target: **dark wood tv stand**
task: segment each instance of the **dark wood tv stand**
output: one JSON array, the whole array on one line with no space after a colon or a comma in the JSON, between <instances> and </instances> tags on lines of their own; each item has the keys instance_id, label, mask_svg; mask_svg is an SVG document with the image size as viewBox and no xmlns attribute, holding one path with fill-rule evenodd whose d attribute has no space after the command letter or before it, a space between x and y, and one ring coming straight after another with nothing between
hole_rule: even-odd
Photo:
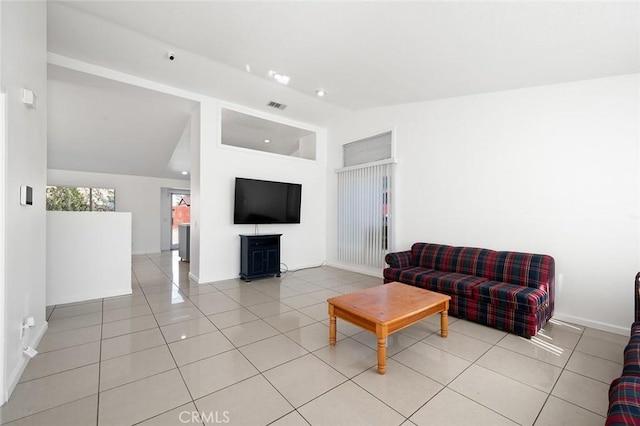
<instances>
[{"instance_id":1,"label":"dark wood tv stand","mask_svg":"<svg viewBox=\"0 0 640 426\"><path fill-rule=\"evenodd\" d=\"M241 234L240 267L240 277L247 282L255 278L259 278L271 276L280 277L280 238L282 234L261 234L251 235Z\"/></svg>"}]
</instances>

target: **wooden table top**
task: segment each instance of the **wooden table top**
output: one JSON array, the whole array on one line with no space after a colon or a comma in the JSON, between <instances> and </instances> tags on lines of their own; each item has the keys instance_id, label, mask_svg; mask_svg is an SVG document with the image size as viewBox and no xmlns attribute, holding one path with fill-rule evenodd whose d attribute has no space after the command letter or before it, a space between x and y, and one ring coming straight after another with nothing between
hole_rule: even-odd
<instances>
[{"instance_id":1,"label":"wooden table top","mask_svg":"<svg viewBox=\"0 0 640 426\"><path fill-rule=\"evenodd\" d=\"M352 312L356 312L362 317L379 324L384 324L410 316L451 299L450 296L438 293L413 286L396 282L392 282L352 293L327 299L329 304Z\"/></svg>"}]
</instances>

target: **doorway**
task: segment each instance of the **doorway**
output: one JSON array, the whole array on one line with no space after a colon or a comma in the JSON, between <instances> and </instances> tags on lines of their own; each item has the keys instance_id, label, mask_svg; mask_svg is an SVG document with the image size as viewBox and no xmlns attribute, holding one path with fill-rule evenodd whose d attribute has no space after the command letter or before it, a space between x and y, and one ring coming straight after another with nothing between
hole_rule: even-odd
<instances>
[{"instance_id":1,"label":"doorway","mask_svg":"<svg viewBox=\"0 0 640 426\"><path fill-rule=\"evenodd\" d=\"M171 200L171 244L170 246L171 250L176 250L179 246L179 225L190 223L190 193L182 192L170 192Z\"/></svg>"}]
</instances>

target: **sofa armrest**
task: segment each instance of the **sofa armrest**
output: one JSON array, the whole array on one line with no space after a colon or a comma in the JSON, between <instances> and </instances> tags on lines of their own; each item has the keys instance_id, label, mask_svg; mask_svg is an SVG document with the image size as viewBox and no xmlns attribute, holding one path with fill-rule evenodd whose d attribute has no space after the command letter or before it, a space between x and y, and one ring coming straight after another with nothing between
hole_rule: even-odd
<instances>
[{"instance_id":1,"label":"sofa armrest","mask_svg":"<svg viewBox=\"0 0 640 426\"><path fill-rule=\"evenodd\" d=\"M409 249L408 251L389 253L385 256L385 262L392 268L401 268L408 267L412 265L412 253Z\"/></svg>"},{"instance_id":2,"label":"sofa armrest","mask_svg":"<svg viewBox=\"0 0 640 426\"><path fill-rule=\"evenodd\" d=\"M636 425L640 424L640 400L637 396L640 392L640 377L630 376L623 376L612 381L609 391L609 402L607 416L604 426L623 425Z\"/></svg>"},{"instance_id":3,"label":"sofa armrest","mask_svg":"<svg viewBox=\"0 0 640 426\"><path fill-rule=\"evenodd\" d=\"M635 322L639 322L640 320L640 272L638 272L635 278L635 293L634 297L635 303Z\"/></svg>"}]
</instances>

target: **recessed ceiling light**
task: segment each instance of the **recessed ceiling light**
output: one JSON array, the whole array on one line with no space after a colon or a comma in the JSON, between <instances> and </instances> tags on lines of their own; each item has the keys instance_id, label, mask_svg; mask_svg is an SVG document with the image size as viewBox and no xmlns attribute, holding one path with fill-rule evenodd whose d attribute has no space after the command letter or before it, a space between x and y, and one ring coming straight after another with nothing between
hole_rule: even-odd
<instances>
[{"instance_id":1,"label":"recessed ceiling light","mask_svg":"<svg viewBox=\"0 0 640 426\"><path fill-rule=\"evenodd\" d=\"M188 172L186 171L182 171L181 174L184 175L188 175Z\"/></svg>"},{"instance_id":2,"label":"recessed ceiling light","mask_svg":"<svg viewBox=\"0 0 640 426\"><path fill-rule=\"evenodd\" d=\"M246 64L245 67L246 71L250 73L251 72L251 68L249 64Z\"/></svg>"},{"instance_id":3,"label":"recessed ceiling light","mask_svg":"<svg viewBox=\"0 0 640 426\"><path fill-rule=\"evenodd\" d=\"M317 89L319 90L316 90L316 93L318 97L322 97L326 95L326 94L325 90L321 89Z\"/></svg>"},{"instance_id":4,"label":"recessed ceiling light","mask_svg":"<svg viewBox=\"0 0 640 426\"><path fill-rule=\"evenodd\" d=\"M274 77L276 81L284 85L288 85L289 81L290 81L290 77L285 75L276 75Z\"/></svg>"},{"instance_id":5,"label":"recessed ceiling light","mask_svg":"<svg viewBox=\"0 0 640 426\"><path fill-rule=\"evenodd\" d=\"M264 141L263 142L268 144L269 143L272 141L269 139L264 139Z\"/></svg>"},{"instance_id":6,"label":"recessed ceiling light","mask_svg":"<svg viewBox=\"0 0 640 426\"><path fill-rule=\"evenodd\" d=\"M270 70L268 73L269 76L273 78L279 83L286 85L290 82L290 77L286 75L275 72L277 71Z\"/></svg>"}]
</instances>

